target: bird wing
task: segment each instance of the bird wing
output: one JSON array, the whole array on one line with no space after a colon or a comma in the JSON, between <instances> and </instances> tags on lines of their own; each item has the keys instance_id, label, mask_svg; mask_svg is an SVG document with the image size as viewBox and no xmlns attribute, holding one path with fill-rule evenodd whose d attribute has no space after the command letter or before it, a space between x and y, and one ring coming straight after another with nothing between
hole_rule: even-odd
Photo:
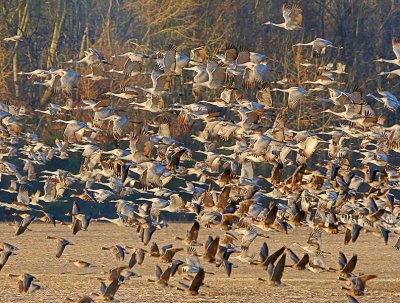
<instances>
[{"instance_id":1,"label":"bird wing","mask_svg":"<svg viewBox=\"0 0 400 303\"><path fill-rule=\"evenodd\" d=\"M137 253L133 252L130 259L129 263L128 267L129 265L129 268L131 268L137 263L137 259L136 254Z\"/></svg>"},{"instance_id":2,"label":"bird wing","mask_svg":"<svg viewBox=\"0 0 400 303\"><path fill-rule=\"evenodd\" d=\"M201 268L194 278L192 282L189 287L189 291L198 292L198 291L200 287L203 283L205 277L205 273L204 269Z\"/></svg>"},{"instance_id":3,"label":"bird wing","mask_svg":"<svg viewBox=\"0 0 400 303\"><path fill-rule=\"evenodd\" d=\"M180 159L182 155L186 152L186 149L181 149L173 154L170 160L170 161L169 165L173 168L178 167L180 163Z\"/></svg>"},{"instance_id":4,"label":"bird wing","mask_svg":"<svg viewBox=\"0 0 400 303\"><path fill-rule=\"evenodd\" d=\"M54 178L49 177L45 182L44 188L45 196L50 197L48 198L54 199L56 196L56 182Z\"/></svg>"},{"instance_id":5,"label":"bird wing","mask_svg":"<svg viewBox=\"0 0 400 303\"><path fill-rule=\"evenodd\" d=\"M152 83L153 85L151 86L156 87L157 85L157 79L163 75L164 74L164 70L158 65L156 65L153 69L151 75Z\"/></svg>"},{"instance_id":6,"label":"bird wing","mask_svg":"<svg viewBox=\"0 0 400 303\"><path fill-rule=\"evenodd\" d=\"M156 230L157 228L154 226L150 226L150 227L145 229L144 232L142 243L143 241L144 245L147 245L150 241L153 234Z\"/></svg>"},{"instance_id":7,"label":"bird wing","mask_svg":"<svg viewBox=\"0 0 400 303\"><path fill-rule=\"evenodd\" d=\"M236 59L236 63L239 64L243 64L250 61L250 52L247 50L240 50L238 54Z\"/></svg>"},{"instance_id":8,"label":"bird wing","mask_svg":"<svg viewBox=\"0 0 400 303\"><path fill-rule=\"evenodd\" d=\"M61 88L64 93L68 96L70 96L72 95L72 91L76 86L76 81L77 79L75 75L71 75L65 74L60 78Z\"/></svg>"},{"instance_id":9,"label":"bird wing","mask_svg":"<svg viewBox=\"0 0 400 303\"><path fill-rule=\"evenodd\" d=\"M165 54L164 59L164 67L167 73L170 73L175 71L176 65L176 52L177 48L170 44L169 49Z\"/></svg>"},{"instance_id":10,"label":"bird wing","mask_svg":"<svg viewBox=\"0 0 400 303\"><path fill-rule=\"evenodd\" d=\"M270 89L269 87L265 87L260 90L257 91L256 96L258 102L268 107L272 107L273 103L273 102Z\"/></svg>"},{"instance_id":11,"label":"bird wing","mask_svg":"<svg viewBox=\"0 0 400 303\"><path fill-rule=\"evenodd\" d=\"M190 267L199 268L201 267L201 264L198 256L190 255L186 257L186 262Z\"/></svg>"},{"instance_id":12,"label":"bird wing","mask_svg":"<svg viewBox=\"0 0 400 303\"><path fill-rule=\"evenodd\" d=\"M352 273L356 266L357 262L357 256L355 253L350 260L346 263L342 270L343 273L347 273L348 274Z\"/></svg>"},{"instance_id":13,"label":"bird wing","mask_svg":"<svg viewBox=\"0 0 400 303\"><path fill-rule=\"evenodd\" d=\"M282 247L269 256L268 257L263 263L264 268L265 267L268 267L269 264L274 264L280 255L282 255L282 252L283 254L285 250L285 246L282 246Z\"/></svg>"},{"instance_id":14,"label":"bird wing","mask_svg":"<svg viewBox=\"0 0 400 303\"><path fill-rule=\"evenodd\" d=\"M282 278L285 266L286 257L286 253L284 253L274 268L271 278L272 281L276 282L280 282Z\"/></svg>"},{"instance_id":15,"label":"bird wing","mask_svg":"<svg viewBox=\"0 0 400 303\"><path fill-rule=\"evenodd\" d=\"M314 245L318 245L319 249L320 248L322 244L321 239L322 231L319 227L315 227L311 232L307 241L308 244Z\"/></svg>"},{"instance_id":16,"label":"bird wing","mask_svg":"<svg viewBox=\"0 0 400 303\"><path fill-rule=\"evenodd\" d=\"M136 73L141 73L142 71L143 66L141 62L139 61L132 61L129 59L128 58L124 65L124 74L128 76L131 76Z\"/></svg>"},{"instance_id":17,"label":"bird wing","mask_svg":"<svg viewBox=\"0 0 400 303\"><path fill-rule=\"evenodd\" d=\"M190 53L190 57L192 60L204 63L207 57L206 48L203 46L196 48L191 50Z\"/></svg>"},{"instance_id":18,"label":"bird wing","mask_svg":"<svg viewBox=\"0 0 400 303\"><path fill-rule=\"evenodd\" d=\"M400 250L400 237L399 237L395 245L393 245L393 248L396 250Z\"/></svg>"},{"instance_id":19,"label":"bird wing","mask_svg":"<svg viewBox=\"0 0 400 303\"><path fill-rule=\"evenodd\" d=\"M292 21L293 22L297 25L301 26L303 17L302 16L302 9L297 5L293 5L291 10L290 17Z\"/></svg>"},{"instance_id":20,"label":"bird wing","mask_svg":"<svg viewBox=\"0 0 400 303\"><path fill-rule=\"evenodd\" d=\"M211 259L213 259L215 256L217 252L219 244L219 240L220 240L218 236L210 242L206 248L206 255Z\"/></svg>"},{"instance_id":21,"label":"bird wing","mask_svg":"<svg viewBox=\"0 0 400 303\"><path fill-rule=\"evenodd\" d=\"M346 295L349 303L359 303L359 301L351 295L347 294Z\"/></svg>"},{"instance_id":22,"label":"bird wing","mask_svg":"<svg viewBox=\"0 0 400 303\"><path fill-rule=\"evenodd\" d=\"M303 151L303 155L308 159L310 158L315 151L319 142L317 137L315 136L311 137L307 137L307 140L306 138Z\"/></svg>"},{"instance_id":23,"label":"bird wing","mask_svg":"<svg viewBox=\"0 0 400 303\"><path fill-rule=\"evenodd\" d=\"M301 267L305 267L308 263L309 265L309 253L308 255L307 253L303 255L302 260L301 258L297 264L297 266Z\"/></svg>"},{"instance_id":24,"label":"bird wing","mask_svg":"<svg viewBox=\"0 0 400 303\"><path fill-rule=\"evenodd\" d=\"M161 280L165 282L168 282L171 274L171 266L167 266L169 267L161 274L160 279Z\"/></svg>"},{"instance_id":25,"label":"bird wing","mask_svg":"<svg viewBox=\"0 0 400 303\"><path fill-rule=\"evenodd\" d=\"M285 3L282 7L282 15L285 20L285 23L289 23L290 21L290 15L292 10L291 7L290 7L286 4Z\"/></svg>"},{"instance_id":26,"label":"bird wing","mask_svg":"<svg viewBox=\"0 0 400 303\"><path fill-rule=\"evenodd\" d=\"M300 92L296 91L292 91L289 93L288 100L288 105L289 109L294 109L297 105L298 103L302 98L304 94Z\"/></svg>"},{"instance_id":27,"label":"bird wing","mask_svg":"<svg viewBox=\"0 0 400 303\"><path fill-rule=\"evenodd\" d=\"M154 86L153 87L155 91L161 91L168 90L170 81L169 81L171 77L169 75L165 74L164 74L160 76L156 79L156 85Z\"/></svg>"},{"instance_id":28,"label":"bird wing","mask_svg":"<svg viewBox=\"0 0 400 303\"><path fill-rule=\"evenodd\" d=\"M193 224L191 228L187 233L187 238L190 242L198 240L197 239L199 234L200 226L199 222L196 220Z\"/></svg>"},{"instance_id":29,"label":"bird wing","mask_svg":"<svg viewBox=\"0 0 400 303\"><path fill-rule=\"evenodd\" d=\"M66 245L65 242L60 239L59 239L57 243L56 252L56 257L59 258L60 258L63 253L64 250Z\"/></svg>"},{"instance_id":30,"label":"bird wing","mask_svg":"<svg viewBox=\"0 0 400 303\"><path fill-rule=\"evenodd\" d=\"M219 83L217 84L221 84L225 83L227 75L226 72L226 67L222 66L218 66L214 72L213 71L212 79L213 81ZM209 80L211 81L210 77Z\"/></svg>"},{"instance_id":31,"label":"bird wing","mask_svg":"<svg viewBox=\"0 0 400 303\"><path fill-rule=\"evenodd\" d=\"M152 255L159 256L160 254L158 246L156 242L153 242L150 248L150 254Z\"/></svg>"},{"instance_id":32,"label":"bird wing","mask_svg":"<svg viewBox=\"0 0 400 303\"><path fill-rule=\"evenodd\" d=\"M342 269L346 266L347 262L348 262L346 257L343 252L339 251L339 258L338 260L340 269Z\"/></svg>"},{"instance_id":33,"label":"bird wing","mask_svg":"<svg viewBox=\"0 0 400 303\"><path fill-rule=\"evenodd\" d=\"M286 248L286 250L288 253L291 260L296 264L300 261L298 257L290 248Z\"/></svg>"},{"instance_id":34,"label":"bird wing","mask_svg":"<svg viewBox=\"0 0 400 303\"><path fill-rule=\"evenodd\" d=\"M213 73L214 73L218 66L218 62L214 61L208 61L206 66L206 70L208 74L209 80L210 81L212 81L213 77Z\"/></svg>"},{"instance_id":35,"label":"bird wing","mask_svg":"<svg viewBox=\"0 0 400 303\"><path fill-rule=\"evenodd\" d=\"M264 263L268 257L269 251L268 246L266 242L263 242L263 243L260 250L260 254L261 262Z\"/></svg>"},{"instance_id":36,"label":"bird wing","mask_svg":"<svg viewBox=\"0 0 400 303\"><path fill-rule=\"evenodd\" d=\"M23 186L21 186L20 185L19 190L17 197L17 201L26 205L29 205L30 201L28 190Z\"/></svg>"},{"instance_id":37,"label":"bird wing","mask_svg":"<svg viewBox=\"0 0 400 303\"><path fill-rule=\"evenodd\" d=\"M229 62L235 61L237 59L238 55L238 51L236 47L231 44L227 44L226 46L225 55L225 60Z\"/></svg>"},{"instance_id":38,"label":"bird wing","mask_svg":"<svg viewBox=\"0 0 400 303\"><path fill-rule=\"evenodd\" d=\"M282 14L286 24L292 24L300 26L302 23L302 9L297 5L293 5L290 7L286 4L284 4L282 8Z\"/></svg>"},{"instance_id":39,"label":"bird wing","mask_svg":"<svg viewBox=\"0 0 400 303\"><path fill-rule=\"evenodd\" d=\"M392 48L395 55L397 59L400 59L400 40L398 40L394 38L392 40Z\"/></svg>"}]
</instances>

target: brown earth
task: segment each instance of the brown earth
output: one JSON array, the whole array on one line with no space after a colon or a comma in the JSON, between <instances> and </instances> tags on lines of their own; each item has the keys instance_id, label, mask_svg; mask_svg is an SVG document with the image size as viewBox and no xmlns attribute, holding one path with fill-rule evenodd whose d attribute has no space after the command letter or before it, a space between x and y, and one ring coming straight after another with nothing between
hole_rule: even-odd
<instances>
[{"instance_id":1,"label":"brown earth","mask_svg":"<svg viewBox=\"0 0 400 303\"><path fill-rule=\"evenodd\" d=\"M14 236L13 228L4 224L0 224L0 242L8 242L19 247L18 255L10 257L8 262L0 273L0 302L64 302L65 298L91 294L99 289L99 278L105 275L100 273L128 262L129 256L122 262L117 262L110 251L101 250L101 246L110 246L114 244L133 246L142 246L134 229L102 223L92 223L87 232L80 232L74 237L68 227L59 225L55 228L49 225L39 224L31 224L31 230L18 237ZM177 275L171 278L171 288L163 288L146 280L155 276L155 264L159 264L164 269L167 265L160 263L158 259L146 257L143 265L134 267L133 271L143 276L128 281L121 286L115 298L121 302L297 302L317 303L330 302L347 302L345 294L341 289L343 282L338 281L336 273L313 273L309 271L296 271L291 268L286 268L282 280L285 285L278 287L269 286L266 282L259 281L258 277L266 278L268 273L257 266L245 264L237 260L231 259L238 267L233 269L232 278L227 278L223 268L217 269L213 264L205 264L205 270L216 274L206 274L205 287L200 288L200 296L192 297L175 289L179 281L183 281L183 275ZM368 282L367 287L368 296L359 298L359 302L400 302L400 253L392 248L396 237L390 237L389 245L385 246L382 239L369 234L361 234L357 242L347 246L343 245L343 234L335 235L323 234L323 248L333 254L326 258L329 266L337 268L338 251L343 251L349 258L354 253L358 253L358 263L354 273L375 274L379 277ZM267 233L271 238L266 240L271 252L283 245L290 246L297 254L302 255L300 250L293 246L293 242L305 243L310 229L302 228L290 231L288 235L280 233ZM44 288L32 294L20 294L17 289L16 280L8 277L9 273L20 274L26 272L37 277ZM174 241L177 247L183 245L173 240L176 235L183 236L189 224L171 224L168 228L155 233L153 239L161 246ZM66 248L60 260L55 258L56 242L45 239L47 235L66 238L76 245ZM70 259L78 259L94 263L96 267L79 269L67 261ZM200 229L200 240L204 241L208 234L213 235L222 233L213 229ZM257 238L250 249L254 251L257 256L263 240ZM185 252L180 252L176 257L185 258ZM203 253L200 246L198 252Z\"/></svg>"}]
</instances>

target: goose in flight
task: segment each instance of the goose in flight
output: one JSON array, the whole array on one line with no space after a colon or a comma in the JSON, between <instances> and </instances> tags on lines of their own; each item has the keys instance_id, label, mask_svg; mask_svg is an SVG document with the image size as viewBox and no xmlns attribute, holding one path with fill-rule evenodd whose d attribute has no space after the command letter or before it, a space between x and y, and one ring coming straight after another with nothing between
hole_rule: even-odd
<instances>
[{"instance_id":1,"label":"goose in flight","mask_svg":"<svg viewBox=\"0 0 400 303\"><path fill-rule=\"evenodd\" d=\"M36 218L35 216L31 215L27 215L22 219L24 220L20 221L16 228L16 230L15 235L17 236L22 234L26 231L28 227Z\"/></svg>"},{"instance_id":2,"label":"goose in flight","mask_svg":"<svg viewBox=\"0 0 400 303\"><path fill-rule=\"evenodd\" d=\"M62 255L66 247L66 246L71 245L75 245L67 240L67 239L50 236L47 236L46 239L50 239L55 240L57 241L56 254L56 258L60 258Z\"/></svg>"},{"instance_id":3,"label":"goose in flight","mask_svg":"<svg viewBox=\"0 0 400 303\"><path fill-rule=\"evenodd\" d=\"M73 89L77 87L77 82L78 80L81 76L81 74L73 72L73 71L62 69L58 69L53 71L50 74L58 76L56 80L54 82L52 87L53 91L57 93L62 92L68 97L72 97Z\"/></svg>"},{"instance_id":4,"label":"goose in flight","mask_svg":"<svg viewBox=\"0 0 400 303\"><path fill-rule=\"evenodd\" d=\"M203 268L202 267L194 277L190 285L187 285L183 283L180 283L180 286L184 288L182 288L178 287L177 289L182 291L186 291L189 294L193 296L198 295L200 286L203 285L205 277L205 272Z\"/></svg>"},{"instance_id":5,"label":"goose in flight","mask_svg":"<svg viewBox=\"0 0 400 303\"><path fill-rule=\"evenodd\" d=\"M171 92L169 92L171 84L171 77L172 75L165 72L163 67L159 65L156 65L151 72L152 86L151 88L146 88L139 86L135 86L135 87L153 95L163 96L167 95Z\"/></svg>"},{"instance_id":6,"label":"goose in flight","mask_svg":"<svg viewBox=\"0 0 400 303\"><path fill-rule=\"evenodd\" d=\"M286 248L287 253L288 253L290 258L293 262L294 264L290 266L298 270L305 270L307 265L309 264L309 254L307 253L306 252L300 260L297 255L289 248Z\"/></svg>"},{"instance_id":7,"label":"goose in flight","mask_svg":"<svg viewBox=\"0 0 400 303\"><path fill-rule=\"evenodd\" d=\"M126 129L128 125L129 120L127 116L117 115L118 114L114 114L104 119L105 120L110 120L113 122L112 133L115 139L118 140L122 138Z\"/></svg>"},{"instance_id":8,"label":"goose in flight","mask_svg":"<svg viewBox=\"0 0 400 303\"><path fill-rule=\"evenodd\" d=\"M353 254L352 258L349 260L348 261L346 257L343 252L339 252L339 258L340 274L341 276L350 277L352 276L357 263L357 254Z\"/></svg>"},{"instance_id":9,"label":"goose in flight","mask_svg":"<svg viewBox=\"0 0 400 303\"><path fill-rule=\"evenodd\" d=\"M383 59L381 58L374 60L378 62L383 62L398 65L396 66L400 66L400 41L397 39L393 37L392 40L392 49L396 57L395 59Z\"/></svg>"},{"instance_id":10,"label":"goose in flight","mask_svg":"<svg viewBox=\"0 0 400 303\"><path fill-rule=\"evenodd\" d=\"M318 57L325 54L327 48L332 48L341 49L341 47L335 47L331 41L324 39L320 38L316 38L316 39L308 43L298 43L292 46L295 46L293 47L306 46L312 46L312 49L313 57Z\"/></svg>"},{"instance_id":11,"label":"goose in flight","mask_svg":"<svg viewBox=\"0 0 400 303\"><path fill-rule=\"evenodd\" d=\"M77 142L81 142L85 131L89 131L92 130L92 123L90 122L85 123L81 121L75 120L67 120L57 119L53 122L68 124L67 125L64 131L64 141L70 143Z\"/></svg>"},{"instance_id":12,"label":"goose in flight","mask_svg":"<svg viewBox=\"0 0 400 303\"><path fill-rule=\"evenodd\" d=\"M286 22L280 23L274 23L270 21L269 21L263 24L266 25L270 25L286 29L291 31L294 30L299 30L303 29L302 24L302 10L299 6L295 4L291 6L284 4L282 8L282 14L285 21Z\"/></svg>"},{"instance_id":13,"label":"goose in flight","mask_svg":"<svg viewBox=\"0 0 400 303\"><path fill-rule=\"evenodd\" d=\"M14 255L18 255L13 250L6 248L2 251L0 258L0 271L1 271L3 267L4 267L8 260L10 256Z\"/></svg>"},{"instance_id":14,"label":"goose in flight","mask_svg":"<svg viewBox=\"0 0 400 303\"><path fill-rule=\"evenodd\" d=\"M25 274L19 275L9 274L9 277L14 278L18 278L18 284L17 282L19 292L22 293L30 293L39 288L41 288L39 286L33 283L33 281L37 280L37 278L27 273L23 273Z\"/></svg>"},{"instance_id":15,"label":"goose in flight","mask_svg":"<svg viewBox=\"0 0 400 303\"><path fill-rule=\"evenodd\" d=\"M75 64L84 63L91 67L95 64L104 64L111 65L105 58L104 53L97 49L93 48L90 48L86 51L84 51L85 57L77 61L73 59L72 59L65 63L71 63Z\"/></svg>"},{"instance_id":16,"label":"goose in flight","mask_svg":"<svg viewBox=\"0 0 400 303\"><path fill-rule=\"evenodd\" d=\"M311 254L315 254L319 251L321 251L322 241L321 239L322 231L319 227L315 227L311 232L307 241L308 246L303 246L296 242L293 244L296 245L302 249L306 252Z\"/></svg>"},{"instance_id":17,"label":"goose in flight","mask_svg":"<svg viewBox=\"0 0 400 303\"><path fill-rule=\"evenodd\" d=\"M226 80L226 67L222 66L221 67L217 61L208 61L206 65L206 71L208 75L208 79L207 81L199 82L195 82L193 83L193 87L205 87L211 90L215 90L221 88L225 82Z\"/></svg>"},{"instance_id":18,"label":"goose in flight","mask_svg":"<svg viewBox=\"0 0 400 303\"><path fill-rule=\"evenodd\" d=\"M165 287L169 286L169 281L171 274L171 266L168 266L164 271L159 267L161 266L156 265L156 276L157 280L148 279L149 282L155 282L160 285Z\"/></svg>"},{"instance_id":19,"label":"goose in flight","mask_svg":"<svg viewBox=\"0 0 400 303\"><path fill-rule=\"evenodd\" d=\"M386 72L382 72L377 75L385 75L388 77L386 78L388 81L392 80L397 77L400 77L400 69L395 69L397 70L394 70Z\"/></svg>"},{"instance_id":20,"label":"goose in flight","mask_svg":"<svg viewBox=\"0 0 400 303\"><path fill-rule=\"evenodd\" d=\"M278 286L282 284L281 280L282 278L285 266L286 258L286 253L283 253L282 255L275 266L274 265L273 263L270 263L268 267L269 283L270 284L276 286Z\"/></svg>"},{"instance_id":21,"label":"goose in flight","mask_svg":"<svg viewBox=\"0 0 400 303\"><path fill-rule=\"evenodd\" d=\"M115 257L117 261L123 261L125 257L125 253L126 249L119 245L113 245L115 246L107 247L102 247L102 250L111 250Z\"/></svg>"},{"instance_id":22,"label":"goose in flight","mask_svg":"<svg viewBox=\"0 0 400 303\"><path fill-rule=\"evenodd\" d=\"M65 300L69 302L78 303L91 303L95 302L91 297L87 296L78 296L77 299L73 299L69 297L68 296Z\"/></svg>"},{"instance_id":23,"label":"goose in flight","mask_svg":"<svg viewBox=\"0 0 400 303\"><path fill-rule=\"evenodd\" d=\"M15 35L15 36L3 38L4 41L9 42L14 42L23 41L22 35Z\"/></svg>"},{"instance_id":24,"label":"goose in flight","mask_svg":"<svg viewBox=\"0 0 400 303\"><path fill-rule=\"evenodd\" d=\"M304 89L300 87L291 87L287 89L283 89L275 88L270 91L279 91L284 92L289 94L288 97L288 108L291 109L295 109L297 105L305 96L308 92Z\"/></svg>"},{"instance_id":25,"label":"goose in flight","mask_svg":"<svg viewBox=\"0 0 400 303\"><path fill-rule=\"evenodd\" d=\"M33 110L36 112L40 112L40 113L52 116L56 116L61 114L62 112L62 107L60 105L56 104L49 103L46 110L41 110L37 109Z\"/></svg>"},{"instance_id":26,"label":"goose in flight","mask_svg":"<svg viewBox=\"0 0 400 303\"><path fill-rule=\"evenodd\" d=\"M353 276L349 278L348 279L348 285L346 286L342 286L342 290L347 290L350 295L361 296L365 295L366 294L365 289L367 281L368 281L377 277L377 275L365 274L363 275L357 276Z\"/></svg>"},{"instance_id":27,"label":"goose in flight","mask_svg":"<svg viewBox=\"0 0 400 303\"><path fill-rule=\"evenodd\" d=\"M47 78L55 69L52 68L48 70L38 69L34 70L30 72L19 72L16 74L21 75L28 76L28 79L30 79L34 77L41 78Z\"/></svg>"},{"instance_id":28,"label":"goose in flight","mask_svg":"<svg viewBox=\"0 0 400 303\"><path fill-rule=\"evenodd\" d=\"M383 103L386 108L394 112L396 112L396 111L400 105L400 103L396 96L392 93L388 91L383 91L378 88L377 92L382 96L380 97L378 97L372 94L365 95L368 97L371 97L380 102Z\"/></svg>"},{"instance_id":29,"label":"goose in flight","mask_svg":"<svg viewBox=\"0 0 400 303\"><path fill-rule=\"evenodd\" d=\"M132 77L139 75L143 72L143 62L145 58L149 58L149 56L148 55L135 52L128 52L119 55L115 55L111 56L112 58L119 57L124 57L128 59L125 62L124 67L121 73L122 73L127 76ZM120 73L118 72L120 71L112 71ZM110 71L107 72L111 72L111 69Z\"/></svg>"},{"instance_id":30,"label":"goose in flight","mask_svg":"<svg viewBox=\"0 0 400 303\"><path fill-rule=\"evenodd\" d=\"M94 265L88 262L81 260L68 260L68 262L73 263L76 267L80 268L95 267Z\"/></svg>"},{"instance_id":31,"label":"goose in flight","mask_svg":"<svg viewBox=\"0 0 400 303\"><path fill-rule=\"evenodd\" d=\"M0 251L4 251L8 250L15 251L19 250L18 247L15 246L9 243L5 242L0 242Z\"/></svg>"}]
</instances>

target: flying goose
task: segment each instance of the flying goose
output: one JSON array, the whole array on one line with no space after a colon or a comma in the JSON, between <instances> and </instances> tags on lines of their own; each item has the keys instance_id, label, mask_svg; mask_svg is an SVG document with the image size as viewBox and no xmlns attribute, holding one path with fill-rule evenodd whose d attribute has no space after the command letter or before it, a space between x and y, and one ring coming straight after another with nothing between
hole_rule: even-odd
<instances>
[{"instance_id":1,"label":"flying goose","mask_svg":"<svg viewBox=\"0 0 400 303\"><path fill-rule=\"evenodd\" d=\"M202 284L203 286L203 284L205 277L205 273L204 269L201 268L195 276L189 286L183 283L180 283L180 286L184 288L183 289L179 287L176 289L181 290L183 290L190 294L190 295L194 296L199 294L199 289Z\"/></svg>"},{"instance_id":2,"label":"flying goose","mask_svg":"<svg viewBox=\"0 0 400 303\"><path fill-rule=\"evenodd\" d=\"M392 40L392 49L396 57L395 59L383 59L381 58L374 60L380 62L384 62L394 64L400 66L400 41L397 39L393 37Z\"/></svg>"},{"instance_id":3,"label":"flying goose","mask_svg":"<svg viewBox=\"0 0 400 303\"><path fill-rule=\"evenodd\" d=\"M35 277L27 273L23 273L25 274L19 275L9 274L9 277L14 278L18 278L18 284L17 282L19 292L22 293L28 293L32 292L37 289L41 287L39 286L34 284L33 281L37 281L38 279Z\"/></svg>"},{"instance_id":4,"label":"flying goose","mask_svg":"<svg viewBox=\"0 0 400 303\"><path fill-rule=\"evenodd\" d=\"M282 8L282 13L283 17L285 20L285 22L277 24L270 21L269 21L263 24L266 25L270 25L286 29L291 31L294 30L300 30L304 28L301 26L302 22L302 10L299 6L295 5L289 6L285 3Z\"/></svg>"},{"instance_id":5,"label":"flying goose","mask_svg":"<svg viewBox=\"0 0 400 303\"><path fill-rule=\"evenodd\" d=\"M119 245L113 245L115 246L107 247L102 247L102 250L111 250L115 257L117 261L123 261L125 257L125 248Z\"/></svg>"},{"instance_id":6,"label":"flying goose","mask_svg":"<svg viewBox=\"0 0 400 303\"><path fill-rule=\"evenodd\" d=\"M286 250L289 255L289 256L294 263L294 264L290 266L298 270L305 270L310 261L309 258L309 256L306 252L300 260L295 253L289 248L286 248Z\"/></svg>"},{"instance_id":7,"label":"flying goose","mask_svg":"<svg viewBox=\"0 0 400 303\"><path fill-rule=\"evenodd\" d=\"M308 92L304 89L300 87L291 87L287 89L283 89L275 88L270 91L279 91L284 92L289 94L288 97L288 104L287 104L289 109L294 109L297 105L304 97L307 93Z\"/></svg>"},{"instance_id":8,"label":"flying goose","mask_svg":"<svg viewBox=\"0 0 400 303\"><path fill-rule=\"evenodd\" d=\"M298 43L292 46L295 46L293 47L304 46L312 46L312 52L314 57L318 57L325 54L327 48L336 48L340 49L340 47L335 47L331 41L324 39L320 38L316 38L316 39L308 43Z\"/></svg>"},{"instance_id":9,"label":"flying goose","mask_svg":"<svg viewBox=\"0 0 400 303\"><path fill-rule=\"evenodd\" d=\"M46 239L50 239L57 240L56 254L56 258L60 258L62 255L66 246L70 245L74 245L74 244L63 238L60 238L51 236L47 236Z\"/></svg>"},{"instance_id":10,"label":"flying goose","mask_svg":"<svg viewBox=\"0 0 400 303\"><path fill-rule=\"evenodd\" d=\"M348 282L349 286L342 286L342 289L347 290L349 294L357 296L362 296L366 294L365 289L367 281L368 281L377 277L376 275L362 275L360 276L356 276L350 277Z\"/></svg>"},{"instance_id":11,"label":"flying goose","mask_svg":"<svg viewBox=\"0 0 400 303\"><path fill-rule=\"evenodd\" d=\"M15 255L17 254L14 251L7 248L5 248L2 252L0 258L0 271L1 271L3 267L4 267L8 260L10 256Z\"/></svg>"},{"instance_id":12,"label":"flying goose","mask_svg":"<svg viewBox=\"0 0 400 303\"><path fill-rule=\"evenodd\" d=\"M340 274L345 276L348 277L352 276L353 275L352 271L353 272L357 263L357 254L353 254L352 258L349 260L348 261L346 257L343 252L339 252L339 258Z\"/></svg>"}]
</instances>

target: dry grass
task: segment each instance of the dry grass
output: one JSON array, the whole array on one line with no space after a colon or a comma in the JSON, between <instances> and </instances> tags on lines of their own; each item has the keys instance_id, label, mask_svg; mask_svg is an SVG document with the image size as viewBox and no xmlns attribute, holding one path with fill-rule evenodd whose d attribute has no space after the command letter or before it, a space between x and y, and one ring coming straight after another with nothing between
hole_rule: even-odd
<instances>
[{"instance_id":1,"label":"dry grass","mask_svg":"<svg viewBox=\"0 0 400 303\"><path fill-rule=\"evenodd\" d=\"M18 237L14 236L12 228L4 224L0 225L1 235L0 240L11 243L19 247L18 255L12 257L0 273L0 302L64 302L65 297L90 294L99 290L99 278L104 276L101 272L124 264L115 261L110 251L102 251L101 247L116 244L135 246L140 246L137 235L133 229L119 227L109 224L93 223L86 232L81 232L74 237L66 226L58 226L54 228L50 225L36 224L31 225L32 230ZM205 263L205 269L216 273L212 275L206 275L206 287L201 287L199 297L190 297L174 288L162 288L146 280L154 275L154 268L159 260L147 256L142 266L136 265L133 270L143 276L128 281L121 286L115 298L123 302L288 302L319 302L348 302L335 273L316 273L296 271L290 268L286 269L283 277L284 287L273 287L257 280L258 276L266 278L267 273L258 267L241 263L233 259L238 268L233 268L232 278L227 278L224 270ZM368 234L362 234L356 244L343 246L343 235L329 235L323 234L324 249L333 253L327 257L328 265L337 268L338 250L343 251L348 257L357 252L359 257L355 273L377 274L378 278L368 282L368 296L360 299L360 302L400 302L400 281L399 268L400 252L394 251L391 246L396 239L391 238L388 246L383 246L383 240ZM291 246L294 241L304 243L308 236L308 229L297 229L287 235L279 233L269 233L270 237L267 242L271 252L283 245ZM16 281L8 277L9 273L19 274L27 272L37 277L45 288L33 294L18 294ZM177 235L183 236L189 224L171 224L169 228L155 233L154 239L160 246L168 243ZM67 247L61 259L55 259L55 241L44 239L49 235L68 238L75 246ZM70 259L81 259L94 264L98 267L80 269L67 262ZM199 234L202 241L210 234L215 236L219 231L202 229ZM257 239L252 246L257 256L262 241ZM177 275L170 280L175 287L184 277ZM186 255L182 252L177 255L183 259ZM294 249L298 254L302 254L298 249ZM202 252L201 246L197 251ZM165 269L165 264L160 265Z\"/></svg>"}]
</instances>

